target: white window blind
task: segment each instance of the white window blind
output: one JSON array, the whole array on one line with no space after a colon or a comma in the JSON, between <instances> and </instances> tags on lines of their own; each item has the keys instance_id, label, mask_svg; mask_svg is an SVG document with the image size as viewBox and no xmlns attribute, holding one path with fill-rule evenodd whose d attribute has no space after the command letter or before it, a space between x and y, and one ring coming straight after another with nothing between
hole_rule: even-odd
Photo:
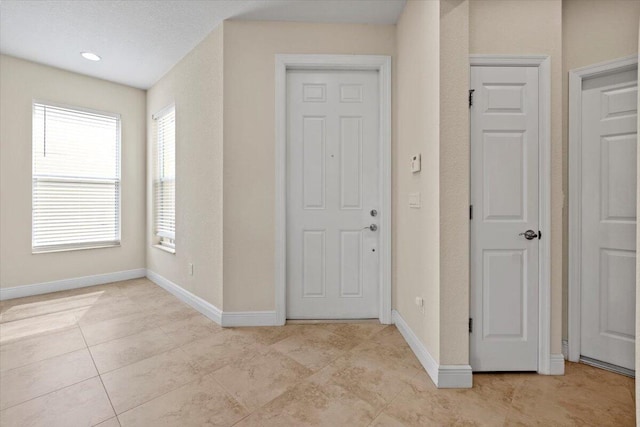
<instances>
[{"instance_id":1,"label":"white window blind","mask_svg":"<svg viewBox=\"0 0 640 427\"><path fill-rule=\"evenodd\" d=\"M100 246L117 245L120 241L120 116L33 102L32 209L32 246L34 252L54 250L75 249Z\"/></svg>"},{"instance_id":2,"label":"white window blind","mask_svg":"<svg viewBox=\"0 0 640 427\"><path fill-rule=\"evenodd\" d=\"M175 161L175 107L170 106L155 116L156 122L157 152L156 177L154 184L155 189L154 194L155 204L154 208L155 216L155 233L160 244L171 248L175 248L174 242L175 238L175 190L176 186Z\"/></svg>"}]
</instances>

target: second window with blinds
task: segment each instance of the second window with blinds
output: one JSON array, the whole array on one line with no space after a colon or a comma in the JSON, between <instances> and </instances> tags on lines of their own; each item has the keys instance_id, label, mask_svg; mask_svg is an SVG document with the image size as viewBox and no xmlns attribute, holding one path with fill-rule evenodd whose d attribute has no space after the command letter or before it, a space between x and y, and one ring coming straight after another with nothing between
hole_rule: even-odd
<instances>
[{"instance_id":1,"label":"second window with blinds","mask_svg":"<svg viewBox=\"0 0 640 427\"><path fill-rule=\"evenodd\" d=\"M175 254L175 191L176 187L175 148L175 106L169 106L153 116L155 123L156 134L154 184L154 224L155 246Z\"/></svg>"}]
</instances>

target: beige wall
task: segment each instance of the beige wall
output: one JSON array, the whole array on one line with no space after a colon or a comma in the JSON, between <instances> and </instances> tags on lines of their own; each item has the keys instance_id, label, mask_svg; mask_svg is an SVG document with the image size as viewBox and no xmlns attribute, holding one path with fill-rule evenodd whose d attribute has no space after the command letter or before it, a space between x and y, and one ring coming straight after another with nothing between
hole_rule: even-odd
<instances>
[{"instance_id":1,"label":"beige wall","mask_svg":"<svg viewBox=\"0 0 640 427\"><path fill-rule=\"evenodd\" d=\"M562 241L563 231L563 198L562 115L562 4L561 0L472 0L470 4L470 54L547 54L551 59L551 253L551 352L557 354L561 352L563 247Z\"/></svg>"},{"instance_id":2,"label":"beige wall","mask_svg":"<svg viewBox=\"0 0 640 427\"><path fill-rule=\"evenodd\" d=\"M469 2L465 0L442 0L426 2L408 1L397 25L397 44L394 140L394 211L394 306L424 344L431 355L441 364L468 364L469 261L468 257L469 149L469 130L467 97L468 81ZM422 152L422 172L413 175L408 166L410 156ZM408 208L408 193L421 192L422 209ZM424 313L413 303L418 295L424 299Z\"/></svg>"},{"instance_id":3,"label":"beige wall","mask_svg":"<svg viewBox=\"0 0 640 427\"><path fill-rule=\"evenodd\" d=\"M152 189L154 152L154 123L152 115L168 105L176 103L176 254L171 254L154 247L152 205L152 192L148 191L148 202L146 252L147 268L159 274L219 308L223 309L222 290L222 177L223 166L222 117L223 76L222 72L223 48L223 27L218 27L149 90L147 94L148 164L147 187ZM188 274L188 263L194 263L194 276Z\"/></svg>"},{"instance_id":4,"label":"beige wall","mask_svg":"<svg viewBox=\"0 0 640 427\"><path fill-rule=\"evenodd\" d=\"M440 70L439 62L440 48L440 1L421 2L409 1L397 23L394 100L393 189L393 306L401 315L413 331L422 341L431 355L438 361L440 352L440 261L439 162ZM422 172L415 174L409 168L409 157L422 152ZM408 208L408 194L421 192L422 209ZM416 305L414 299L419 296L424 299L424 315Z\"/></svg>"},{"instance_id":5,"label":"beige wall","mask_svg":"<svg viewBox=\"0 0 640 427\"><path fill-rule=\"evenodd\" d=\"M469 85L469 0L440 0L440 7L440 142L439 198L440 214L440 350L439 363L445 365L465 365L469 363L469 340L468 329L469 307L469 222L468 214L470 195L470 147L468 93Z\"/></svg>"},{"instance_id":6,"label":"beige wall","mask_svg":"<svg viewBox=\"0 0 640 427\"><path fill-rule=\"evenodd\" d=\"M273 310L275 305L274 271L275 223L275 139L275 94L274 55L287 53L310 54L377 54L394 55L395 26L274 22L226 21L224 25L224 248L224 311Z\"/></svg>"},{"instance_id":7,"label":"beige wall","mask_svg":"<svg viewBox=\"0 0 640 427\"><path fill-rule=\"evenodd\" d=\"M563 187L565 194L568 194L568 72L573 69L638 53L638 20L640 16L640 0L563 0L563 6L563 123L563 148L564 168ZM563 285L563 338L567 339L568 274L568 209L565 209L564 222L566 226L564 230L564 257L567 262L564 263Z\"/></svg>"},{"instance_id":8,"label":"beige wall","mask_svg":"<svg viewBox=\"0 0 640 427\"><path fill-rule=\"evenodd\" d=\"M0 200L0 286L4 288L141 268L145 266L144 254L145 134L144 124L145 104L145 92L140 90L2 55L0 59ZM37 254L31 254L31 164L32 104L33 99L48 101L120 114L122 129L121 181L122 185L121 204L122 237L120 247Z\"/></svg>"}]
</instances>

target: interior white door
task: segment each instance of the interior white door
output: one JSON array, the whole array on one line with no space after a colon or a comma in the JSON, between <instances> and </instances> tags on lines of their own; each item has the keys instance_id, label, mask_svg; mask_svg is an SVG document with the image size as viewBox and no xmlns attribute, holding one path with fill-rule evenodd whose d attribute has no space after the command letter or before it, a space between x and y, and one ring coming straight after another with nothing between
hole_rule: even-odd
<instances>
[{"instance_id":1,"label":"interior white door","mask_svg":"<svg viewBox=\"0 0 640 427\"><path fill-rule=\"evenodd\" d=\"M470 363L474 371L536 371L538 366L538 293L539 231L538 150L539 145L538 116L538 67L498 67L472 66L471 71L471 87L474 91L471 112L471 199L472 209L471 232L471 303L472 331L470 335ZM530 240L521 234L529 231Z\"/></svg>"},{"instance_id":2,"label":"interior white door","mask_svg":"<svg viewBox=\"0 0 640 427\"><path fill-rule=\"evenodd\" d=\"M322 319L377 318L379 314L379 289L380 275L378 249L379 237L379 216L381 199L378 71L297 71L287 71L287 319Z\"/></svg>"},{"instance_id":3,"label":"interior white door","mask_svg":"<svg viewBox=\"0 0 640 427\"><path fill-rule=\"evenodd\" d=\"M582 100L581 177L582 183L581 240L581 355L590 358L634 370L635 344L636 226L637 73L633 70L583 81Z\"/></svg>"}]
</instances>

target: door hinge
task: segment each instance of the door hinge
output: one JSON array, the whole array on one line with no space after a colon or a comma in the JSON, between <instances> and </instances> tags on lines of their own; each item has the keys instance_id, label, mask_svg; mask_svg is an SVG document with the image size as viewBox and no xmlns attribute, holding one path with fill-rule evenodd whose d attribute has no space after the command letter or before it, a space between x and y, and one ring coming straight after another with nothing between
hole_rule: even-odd
<instances>
[{"instance_id":1,"label":"door hinge","mask_svg":"<svg viewBox=\"0 0 640 427\"><path fill-rule=\"evenodd\" d=\"M469 318L469 333L472 333L473 331L473 319L471 318Z\"/></svg>"},{"instance_id":2,"label":"door hinge","mask_svg":"<svg viewBox=\"0 0 640 427\"><path fill-rule=\"evenodd\" d=\"M469 210L469 217L471 221L473 218L473 205L470 205Z\"/></svg>"},{"instance_id":3,"label":"door hinge","mask_svg":"<svg viewBox=\"0 0 640 427\"><path fill-rule=\"evenodd\" d=\"M470 89L469 92L469 107L470 109L473 104L473 94L475 91L474 89Z\"/></svg>"}]
</instances>

